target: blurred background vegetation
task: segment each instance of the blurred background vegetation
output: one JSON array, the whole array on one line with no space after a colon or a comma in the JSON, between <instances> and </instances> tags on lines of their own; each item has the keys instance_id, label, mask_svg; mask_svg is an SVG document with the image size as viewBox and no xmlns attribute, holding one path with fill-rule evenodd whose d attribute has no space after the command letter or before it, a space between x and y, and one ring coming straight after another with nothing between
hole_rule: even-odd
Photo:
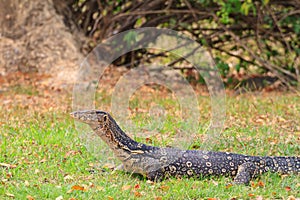
<instances>
[{"instance_id":1,"label":"blurred background vegetation","mask_svg":"<svg viewBox=\"0 0 300 200\"><path fill-rule=\"evenodd\" d=\"M117 33L135 28L148 27L168 28L185 33L205 47L211 52L224 79L225 83L229 84L237 80L243 80L251 78L254 84L262 84L266 81L274 82L278 80L288 87L297 85L300 81L299 67L300 51L300 1L296 0L192 0L170 0L166 1L158 0L109 1L91 0L68 0L63 2L56 0L54 4L59 13L64 16L66 24L70 27L74 26L89 38L89 42L82 51L88 52L103 40ZM150 61L164 54L149 52L143 49L124 56L113 63L117 66L121 65L134 68L137 64ZM191 69L182 64L183 60L172 62L171 66L182 71ZM131 63L134 58L135 62Z\"/></svg>"},{"instance_id":2,"label":"blurred background vegetation","mask_svg":"<svg viewBox=\"0 0 300 200\"><path fill-rule=\"evenodd\" d=\"M12 0L8 1L0 1L0 75L13 71L45 73L57 78L51 83L74 83L78 65L93 48L111 36L124 31L136 28L149 27L167 28L185 34L205 47L212 55L226 85L235 88L248 85L250 89L258 89L268 84L278 88L296 88L300 81L300 0L148 0L134 0L130 1L120 0L115 1L107 0L69 0L61 1L57 0L45 1L32 0L28 1ZM177 58L167 52L159 52L152 50L140 49L122 56L113 63L115 67L121 66L129 69L141 65L157 61L161 64L181 71L186 78L196 84L204 82L202 77L195 73L193 66L182 58ZM136 35L129 31L122 44L132 41ZM192 50L185 55L192 55ZM171 56L173 60L167 59Z\"/></svg>"}]
</instances>

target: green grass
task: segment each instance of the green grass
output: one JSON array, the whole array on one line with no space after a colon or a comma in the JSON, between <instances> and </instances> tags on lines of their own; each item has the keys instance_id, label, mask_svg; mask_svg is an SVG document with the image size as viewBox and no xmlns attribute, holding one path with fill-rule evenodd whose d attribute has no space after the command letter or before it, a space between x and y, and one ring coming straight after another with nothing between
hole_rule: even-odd
<instances>
[{"instance_id":1,"label":"green grass","mask_svg":"<svg viewBox=\"0 0 300 200\"><path fill-rule=\"evenodd\" d=\"M275 174L266 174L253 181L250 186L226 186L231 182L231 178L221 177L214 177L195 180L191 179L171 179L156 183L149 182L142 177L119 171L112 174L110 169L104 166L109 159L102 161L92 152L88 150L84 141L79 139L80 134L74 127L73 120L69 118L68 113L58 112L32 112L30 108L13 107L12 109L6 110L0 108L1 131L0 146L0 163L10 164L11 167L0 166L0 199L12 199L11 194L16 199L26 199L29 195L35 199L55 199L61 196L65 199L158 199L205 199L213 198L226 199L255 199L260 196L267 199L287 199L291 197L300 197L300 184L299 175L282 176ZM225 129L220 139L214 140L215 144L211 148L218 151L227 151L255 155L300 155L300 130L299 126L300 112L300 98L294 95L288 94L287 95L253 96L241 96L237 98L229 97L227 101L227 115ZM152 101L140 99L138 95L130 104L131 109L140 108L147 110L154 102L163 107L168 111L165 122L161 125L160 129L156 130L146 112L137 112L131 117L137 127L131 130L130 134L134 135L140 130L152 133L146 137L138 135L135 139L160 146L169 145L170 137L180 129L184 129L185 124L180 122L180 118L175 117L178 106L174 106L174 100L169 95L165 98L156 98ZM202 110L199 135L207 128L210 118L209 97L199 97ZM191 148L201 148L201 136L193 144ZM74 185L82 186L84 190L71 190ZM150 129L161 132L162 137L158 137L159 134L153 134Z\"/></svg>"},{"instance_id":2,"label":"green grass","mask_svg":"<svg viewBox=\"0 0 300 200\"><path fill-rule=\"evenodd\" d=\"M38 90L32 86L28 85L24 86L19 84L15 84L15 85L9 87L9 90L5 93L10 94L24 94L31 95L35 96L39 94Z\"/></svg>"}]
</instances>

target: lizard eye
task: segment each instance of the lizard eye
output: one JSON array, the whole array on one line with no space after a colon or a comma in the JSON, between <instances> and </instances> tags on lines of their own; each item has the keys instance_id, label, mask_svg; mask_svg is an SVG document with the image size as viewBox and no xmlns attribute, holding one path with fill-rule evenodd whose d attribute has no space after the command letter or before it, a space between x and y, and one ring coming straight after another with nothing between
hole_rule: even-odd
<instances>
[{"instance_id":1,"label":"lizard eye","mask_svg":"<svg viewBox=\"0 0 300 200\"><path fill-rule=\"evenodd\" d=\"M104 122L107 122L107 116L105 114L103 118Z\"/></svg>"}]
</instances>

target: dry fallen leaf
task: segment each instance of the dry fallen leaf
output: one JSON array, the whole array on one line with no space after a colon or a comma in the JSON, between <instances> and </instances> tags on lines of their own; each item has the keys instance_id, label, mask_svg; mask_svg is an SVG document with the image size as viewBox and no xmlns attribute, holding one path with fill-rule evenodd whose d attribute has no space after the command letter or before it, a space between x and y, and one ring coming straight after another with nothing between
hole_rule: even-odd
<instances>
[{"instance_id":1,"label":"dry fallen leaf","mask_svg":"<svg viewBox=\"0 0 300 200\"><path fill-rule=\"evenodd\" d=\"M0 166L3 167L10 168L10 164L4 163L0 163Z\"/></svg>"},{"instance_id":2,"label":"dry fallen leaf","mask_svg":"<svg viewBox=\"0 0 300 200\"><path fill-rule=\"evenodd\" d=\"M77 185L75 185L70 188L73 190L75 190L84 191L84 187Z\"/></svg>"},{"instance_id":3,"label":"dry fallen leaf","mask_svg":"<svg viewBox=\"0 0 300 200\"><path fill-rule=\"evenodd\" d=\"M65 159L71 156L77 155L78 154L82 154L82 152L80 151L70 150L72 151L68 151L65 155L64 157Z\"/></svg>"},{"instance_id":4,"label":"dry fallen leaf","mask_svg":"<svg viewBox=\"0 0 300 200\"><path fill-rule=\"evenodd\" d=\"M116 166L114 164L110 163L106 163L101 167L108 169L114 169Z\"/></svg>"},{"instance_id":5,"label":"dry fallen leaf","mask_svg":"<svg viewBox=\"0 0 300 200\"><path fill-rule=\"evenodd\" d=\"M145 138L146 143L152 143L152 139L147 137L146 140Z\"/></svg>"},{"instance_id":6,"label":"dry fallen leaf","mask_svg":"<svg viewBox=\"0 0 300 200\"><path fill-rule=\"evenodd\" d=\"M260 187L264 187L266 185L261 181L260 181L256 184Z\"/></svg>"},{"instance_id":7,"label":"dry fallen leaf","mask_svg":"<svg viewBox=\"0 0 300 200\"><path fill-rule=\"evenodd\" d=\"M141 197L143 195L141 193L136 191L135 193L134 191L134 196L137 197Z\"/></svg>"},{"instance_id":8,"label":"dry fallen leaf","mask_svg":"<svg viewBox=\"0 0 300 200\"><path fill-rule=\"evenodd\" d=\"M213 180L212 179L212 183L216 186L218 186L218 182Z\"/></svg>"},{"instance_id":9,"label":"dry fallen leaf","mask_svg":"<svg viewBox=\"0 0 300 200\"><path fill-rule=\"evenodd\" d=\"M34 161L29 161L29 159L25 158L21 159L23 160L23 163L28 164L34 164ZM19 164L22 164L22 161L20 161Z\"/></svg>"},{"instance_id":10,"label":"dry fallen leaf","mask_svg":"<svg viewBox=\"0 0 300 200\"><path fill-rule=\"evenodd\" d=\"M146 183L149 184L153 185L155 183L153 181L149 180L147 180Z\"/></svg>"},{"instance_id":11,"label":"dry fallen leaf","mask_svg":"<svg viewBox=\"0 0 300 200\"><path fill-rule=\"evenodd\" d=\"M66 175L64 178L65 182L67 180L73 180L73 177L69 175Z\"/></svg>"},{"instance_id":12,"label":"dry fallen leaf","mask_svg":"<svg viewBox=\"0 0 300 200\"><path fill-rule=\"evenodd\" d=\"M54 200L63 200L63 196L61 195L59 196Z\"/></svg>"},{"instance_id":13,"label":"dry fallen leaf","mask_svg":"<svg viewBox=\"0 0 300 200\"><path fill-rule=\"evenodd\" d=\"M9 197L14 198L15 196L16 195L9 193L4 194Z\"/></svg>"},{"instance_id":14,"label":"dry fallen leaf","mask_svg":"<svg viewBox=\"0 0 300 200\"><path fill-rule=\"evenodd\" d=\"M114 198L110 196L108 196L108 200L114 200Z\"/></svg>"},{"instance_id":15,"label":"dry fallen leaf","mask_svg":"<svg viewBox=\"0 0 300 200\"><path fill-rule=\"evenodd\" d=\"M158 188L161 189L163 191L168 191L169 190L169 186L163 185Z\"/></svg>"},{"instance_id":16,"label":"dry fallen leaf","mask_svg":"<svg viewBox=\"0 0 300 200\"><path fill-rule=\"evenodd\" d=\"M9 171L6 175L6 179L7 177L8 179L12 177L12 173L10 172Z\"/></svg>"},{"instance_id":17,"label":"dry fallen leaf","mask_svg":"<svg viewBox=\"0 0 300 200\"><path fill-rule=\"evenodd\" d=\"M258 196L257 195L256 200L263 200L263 197L262 196Z\"/></svg>"},{"instance_id":18,"label":"dry fallen leaf","mask_svg":"<svg viewBox=\"0 0 300 200\"><path fill-rule=\"evenodd\" d=\"M71 189L69 190L65 193L69 194L73 192L73 190Z\"/></svg>"},{"instance_id":19,"label":"dry fallen leaf","mask_svg":"<svg viewBox=\"0 0 300 200\"><path fill-rule=\"evenodd\" d=\"M30 185L28 181L26 179L24 182L24 185L28 187Z\"/></svg>"},{"instance_id":20,"label":"dry fallen leaf","mask_svg":"<svg viewBox=\"0 0 300 200\"><path fill-rule=\"evenodd\" d=\"M286 191L291 191L291 187L287 186L285 188Z\"/></svg>"},{"instance_id":21,"label":"dry fallen leaf","mask_svg":"<svg viewBox=\"0 0 300 200\"><path fill-rule=\"evenodd\" d=\"M279 176L283 179L289 176L287 174L283 174Z\"/></svg>"},{"instance_id":22,"label":"dry fallen leaf","mask_svg":"<svg viewBox=\"0 0 300 200\"><path fill-rule=\"evenodd\" d=\"M44 157L41 161L40 159L40 163L48 162L46 161L48 160Z\"/></svg>"},{"instance_id":23,"label":"dry fallen leaf","mask_svg":"<svg viewBox=\"0 0 300 200\"><path fill-rule=\"evenodd\" d=\"M137 183L134 187L134 189L139 189L140 187L139 183L138 185Z\"/></svg>"},{"instance_id":24,"label":"dry fallen leaf","mask_svg":"<svg viewBox=\"0 0 300 200\"><path fill-rule=\"evenodd\" d=\"M96 186L96 189L99 191L103 191L104 189L104 187L100 186Z\"/></svg>"},{"instance_id":25,"label":"dry fallen leaf","mask_svg":"<svg viewBox=\"0 0 300 200\"><path fill-rule=\"evenodd\" d=\"M25 197L29 200L35 200L34 197L33 197L29 195L28 195Z\"/></svg>"},{"instance_id":26,"label":"dry fallen leaf","mask_svg":"<svg viewBox=\"0 0 300 200\"><path fill-rule=\"evenodd\" d=\"M1 179L1 182L4 184L10 180L7 179Z\"/></svg>"},{"instance_id":27,"label":"dry fallen leaf","mask_svg":"<svg viewBox=\"0 0 300 200\"><path fill-rule=\"evenodd\" d=\"M17 167L18 166L14 164L0 163L0 166L3 167L4 167L12 169Z\"/></svg>"},{"instance_id":28,"label":"dry fallen leaf","mask_svg":"<svg viewBox=\"0 0 300 200\"><path fill-rule=\"evenodd\" d=\"M129 185L126 185L122 186L122 191L128 190L132 187Z\"/></svg>"}]
</instances>

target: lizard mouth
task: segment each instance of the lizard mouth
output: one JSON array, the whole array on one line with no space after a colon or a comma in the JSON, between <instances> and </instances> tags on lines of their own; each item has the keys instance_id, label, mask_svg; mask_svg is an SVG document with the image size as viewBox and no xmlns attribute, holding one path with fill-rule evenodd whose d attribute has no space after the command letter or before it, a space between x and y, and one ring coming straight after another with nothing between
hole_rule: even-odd
<instances>
[{"instance_id":1,"label":"lizard mouth","mask_svg":"<svg viewBox=\"0 0 300 200\"><path fill-rule=\"evenodd\" d=\"M73 111L75 112L71 112L70 115L70 116L76 120L83 122L89 122L88 118L82 115L77 111Z\"/></svg>"},{"instance_id":2,"label":"lizard mouth","mask_svg":"<svg viewBox=\"0 0 300 200\"><path fill-rule=\"evenodd\" d=\"M72 118L79 119L78 113L75 111L76 112L71 112L70 115Z\"/></svg>"},{"instance_id":3,"label":"lizard mouth","mask_svg":"<svg viewBox=\"0 0 300 200\"><path fill-rule=\"evenodd\" d=\"M97 123L98 122L96 116L95 118L95 113L91 111L75 111L70 113L70 116L76 120L82 122L89 124L93 123Z\"/></svg>"}]
</instances>

